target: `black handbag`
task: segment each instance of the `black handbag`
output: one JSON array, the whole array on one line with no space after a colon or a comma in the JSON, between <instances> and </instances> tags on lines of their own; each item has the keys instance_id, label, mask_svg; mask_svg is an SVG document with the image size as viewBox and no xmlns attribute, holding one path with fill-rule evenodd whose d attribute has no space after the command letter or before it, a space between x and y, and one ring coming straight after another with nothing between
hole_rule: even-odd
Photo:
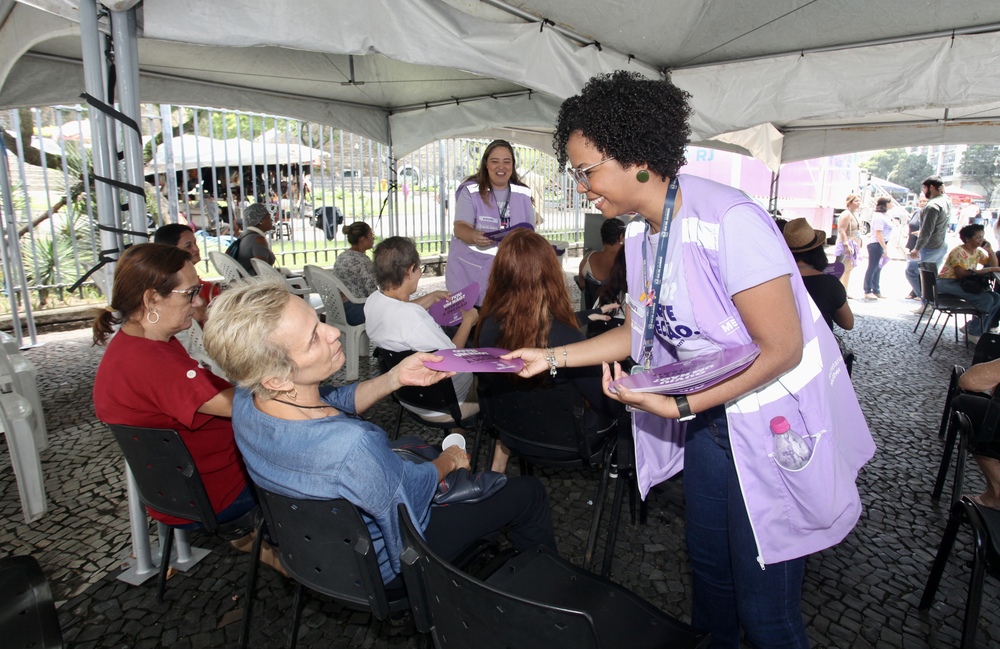
<instances>
[{"instance_id":1,"label":"black handbag","mask_svg":"<svg viewBox=\"0 0 1000 649\"><path fill-rule=\"evenodd\" d=\"M981 293L987 291L992 290L992 277L988 275L968 275L960 280L960 285L963 290L969 293Z\"/></svg>"},{"instance_id":2,"label":"black handbag","mask_svg":"<svg viewBox=\"0 0 1000 649\"><path fill-rule=\"evenodd\" d=\"M484 471L473 474L463 468L451 472L438 483L437 491L432 499L432 505L439 506L454 504L474 504L486 499L507 485L507 476L498 472ZM404 460L418 464L432 461L441 455L441 450L415 437L406 437L392 443L392 450Z\"/></svg>"}]
</instances>

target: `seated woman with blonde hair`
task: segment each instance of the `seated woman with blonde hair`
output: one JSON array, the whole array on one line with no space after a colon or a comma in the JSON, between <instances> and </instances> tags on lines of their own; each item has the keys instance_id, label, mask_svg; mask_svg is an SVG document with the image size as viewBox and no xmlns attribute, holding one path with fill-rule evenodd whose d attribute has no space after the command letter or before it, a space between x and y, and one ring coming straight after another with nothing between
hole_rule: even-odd
<instances>
[{"instance_id":1,"label":"seated woman with blonde hair","mask_svg":"<svg viewBox=\"0 0 1000 649\"><path fill-rule=\"evenodd\" d=\"M203 306L202 288L188 252L176 247L152 243L133 246L122 255L115 272L112 304L98 315L93 324L94 345L108 344L95 376L93 399L97 418L109 424L176 430L192 456L219 522L240 529L231 545L241 551L249 553L258 509L235 439L231 420L233 389L229 382L205 369L187 353L175 336L191 326L196 309ZM149 509L150 517L179 529L198 529L199 524ZM260 559L280 571L280 561L265 542Z\"/></svg>"},{"instance_id":2,"label":"seated woman with blonde hair","mask_svg":"<svg viewBox=\"0 0 1000 649\"><path fill-rule=\"evenodd\" d=\"M458 445L447 448L435 461L422 464L407 463L392 451L385 431L358 416L402 385L429 385L453 375L426 368L423 362L442 359L430 353L417 353L403 360L388 373L363 382L336 387L319 385L340 369L346 360L338 328L322 323L308 303L292 295L285 284L263 280L251 280L225 292L213 304L204 340L210 355L238 385L233 400L233 420L237 442L255 484L288 497L308 499L348 499L359 509L372 535L382 578L387 584L399 578L401 543L397 507L402 502L432 548L448 560L477 540L506 527L515 547L521 551L540 544L555 549L546 489L535 477L511 478L503 488L480 502L430 507L439 481L458 468L469 469L469 457Z\"/></svg>"}]
</instances>

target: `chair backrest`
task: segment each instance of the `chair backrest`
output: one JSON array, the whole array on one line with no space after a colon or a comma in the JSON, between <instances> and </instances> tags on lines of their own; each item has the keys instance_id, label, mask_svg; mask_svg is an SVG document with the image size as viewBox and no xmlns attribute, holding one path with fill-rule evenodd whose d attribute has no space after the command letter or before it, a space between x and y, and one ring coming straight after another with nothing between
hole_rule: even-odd
<instances>
[{"instance_id":1,"label":"chair backrest","mask_svg":"<svg viewBox=\"0 0 1000 649\"><path fill-rule=\"evenodd\" d=\"M369 610L379 619L385 619L391 612L370 533L357 508L345 499L316 500L300 499L278 494L257 486L257 492L271 538L279 550L283 566L291 577L303 585L334 598L357 610Z\"/></svg>"},{"instance_id":2,"label":"chair backrest","mask_svg":"<svg viewBox=\"0 0 1000 649\"><path fill-rule=\"evenodd\" d=\"M452 379L449 378L428 386L405 386L400 388L393 393L396 399L402 404L437 412L447 412L451 414L455 423L455 427L462 427L462 414ZM380 348L375 348L375 354L380 370L383 374L389 371L405 358L416 352L412 351L393 352Z\"/></svg>"},{"instance_id":3,"label":"chair backrest","mask_svg":"<svg viewBox=\"0 0 1000 649\"><path fill-rule=\"evenodd\" d=\"M427 545L415 528L404 507L399 510L403 543L401 563L415 623L418 630L432 633L435 646L465 646L483 649L517 647L521 649L564 647L582 649L599 647L598 635L592 617L585 612L537 602L504 592L461 571L442 560Z\"/></svg>"},{"instance_id":4,"label":"chair backrest","mask_svg":"<svg viewBox=\"0 0 1000 649\"><path fill-rule=\"evenodd\" d=\"M988 362L1000 358L1000 334L984 333L975 347L973 359L973 364Z\"/></svg>"},{"instance_id":5,"label":"chair backrest","mask_svg":"<svg viewBox=\"0 0 1000 649\"><path fill-rule=\"evenodd\" d=\"M326 311L326 323L340 327L350 326L347 322L346 313L343 305L342 290L343 285L331 271L314 265L306 265L303 270L307 283L321 298Z\"/></svg>"},{"instance_id":6,"label":"chair backrest","mask_svg":"<svg viewBox=\"0 0 1000 649\"><path fill-rule=\"evenodd\" d=\"M161 513L197 522L210 533L219 529L214 510L192 457L178 432L171 429L144 428L112 424L110 428L123 453L135 480L141 501L149 507Z\"/></svg>"},{"instance_id":7,"label":"chair backrest","mask_svg":"<svg viewBox=\"0 0 1000 649\"><path fill-rule=\"evenodd\" d=\"M495 429L502 442L524 459L539 463L561 466L599 464L603 448L593 448L586 433L586 417L583 397L571 383L559 383L540 386L534 383L513 378L505 374L485 374L477 374L480 409L486 427Z\"/></svg>"},{"instance_id":8,"label":"chair backrest","mask_svg":"<svg viewBox=\"0 0 1000 649\"><path fill-rule=\"evenodd\" d=\"M919 262L919 271L921 291L923 298L932 304L936 304L937 300L937 291L936 287L937 269L936 265L932 262Z\"/></svg>"},{"instance_id":9,"label":"chair backrest","mask_svg":"<svg viewBox=\"0 0 1000 649\"><path fill-rule=\"evenodd\" d=\"M29 647L40 649L56 649L64 647L58 617L49 585L37 561L32 556L8 556L0 560L0 636L4 641L3 646L12 648Z\"/></svg>"},{"instance_id":10,"label":"chair backrest","mask_svg":"<svg viewBox=\"0 0 1000 649\"><path fill-rule=\"evenodd\" d=\"M258 277L264 277L270 279L280 279L283 283L285 280L284 275L272 265L263 260L255 258L251 258L251 264L255 272Z\"/></svg>"},{"instance_id":11,"label":"chair backrest","mask_svg":"<svg viewBox=\"0 0 1000 649\"><path fill-rule=\"evenodd\" d=\"M217 271L224 279L228 283L230 283L249 278L249 274L238 261L221 251L209 251L209 257L211 262Z\"/></svg>"}]
</instances>

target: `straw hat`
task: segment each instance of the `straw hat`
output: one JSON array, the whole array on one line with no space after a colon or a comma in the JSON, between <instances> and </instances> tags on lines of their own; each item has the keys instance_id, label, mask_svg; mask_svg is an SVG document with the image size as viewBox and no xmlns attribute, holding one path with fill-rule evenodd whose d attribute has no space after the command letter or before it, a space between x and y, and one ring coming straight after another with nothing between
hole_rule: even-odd
<instances>
[{"instance_id":1,"label":"straw hat","mask_svg":"<svg viewBox=\"0 0 1000 649\"><path fill-rule=\"evenodd\" d=\"M823 230L814 230L805 218L797 218L788 222L783 229L783 235L788 246L792 253L798 253L805 252L816 248L820 246L825 242L826 234Z\"/></svg>"}]
</instances>

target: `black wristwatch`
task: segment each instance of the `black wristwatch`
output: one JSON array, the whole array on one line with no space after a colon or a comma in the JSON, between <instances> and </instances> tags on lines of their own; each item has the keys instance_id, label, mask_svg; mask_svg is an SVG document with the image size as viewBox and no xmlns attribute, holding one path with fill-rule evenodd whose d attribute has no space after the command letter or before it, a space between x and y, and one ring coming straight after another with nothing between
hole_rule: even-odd
<instances>
[{"instance_id":1,"label":"black wristwatch","mask_svg":"<svg viewBox=\"0 0 1000 649\"><path fill-rule=\"evenodd\" d=\"M678 421L685 422L694 419L696 415L691 410L687 398L683 395L675 395L675 400L679 413Z\"/></svg>"}]
</instances>

